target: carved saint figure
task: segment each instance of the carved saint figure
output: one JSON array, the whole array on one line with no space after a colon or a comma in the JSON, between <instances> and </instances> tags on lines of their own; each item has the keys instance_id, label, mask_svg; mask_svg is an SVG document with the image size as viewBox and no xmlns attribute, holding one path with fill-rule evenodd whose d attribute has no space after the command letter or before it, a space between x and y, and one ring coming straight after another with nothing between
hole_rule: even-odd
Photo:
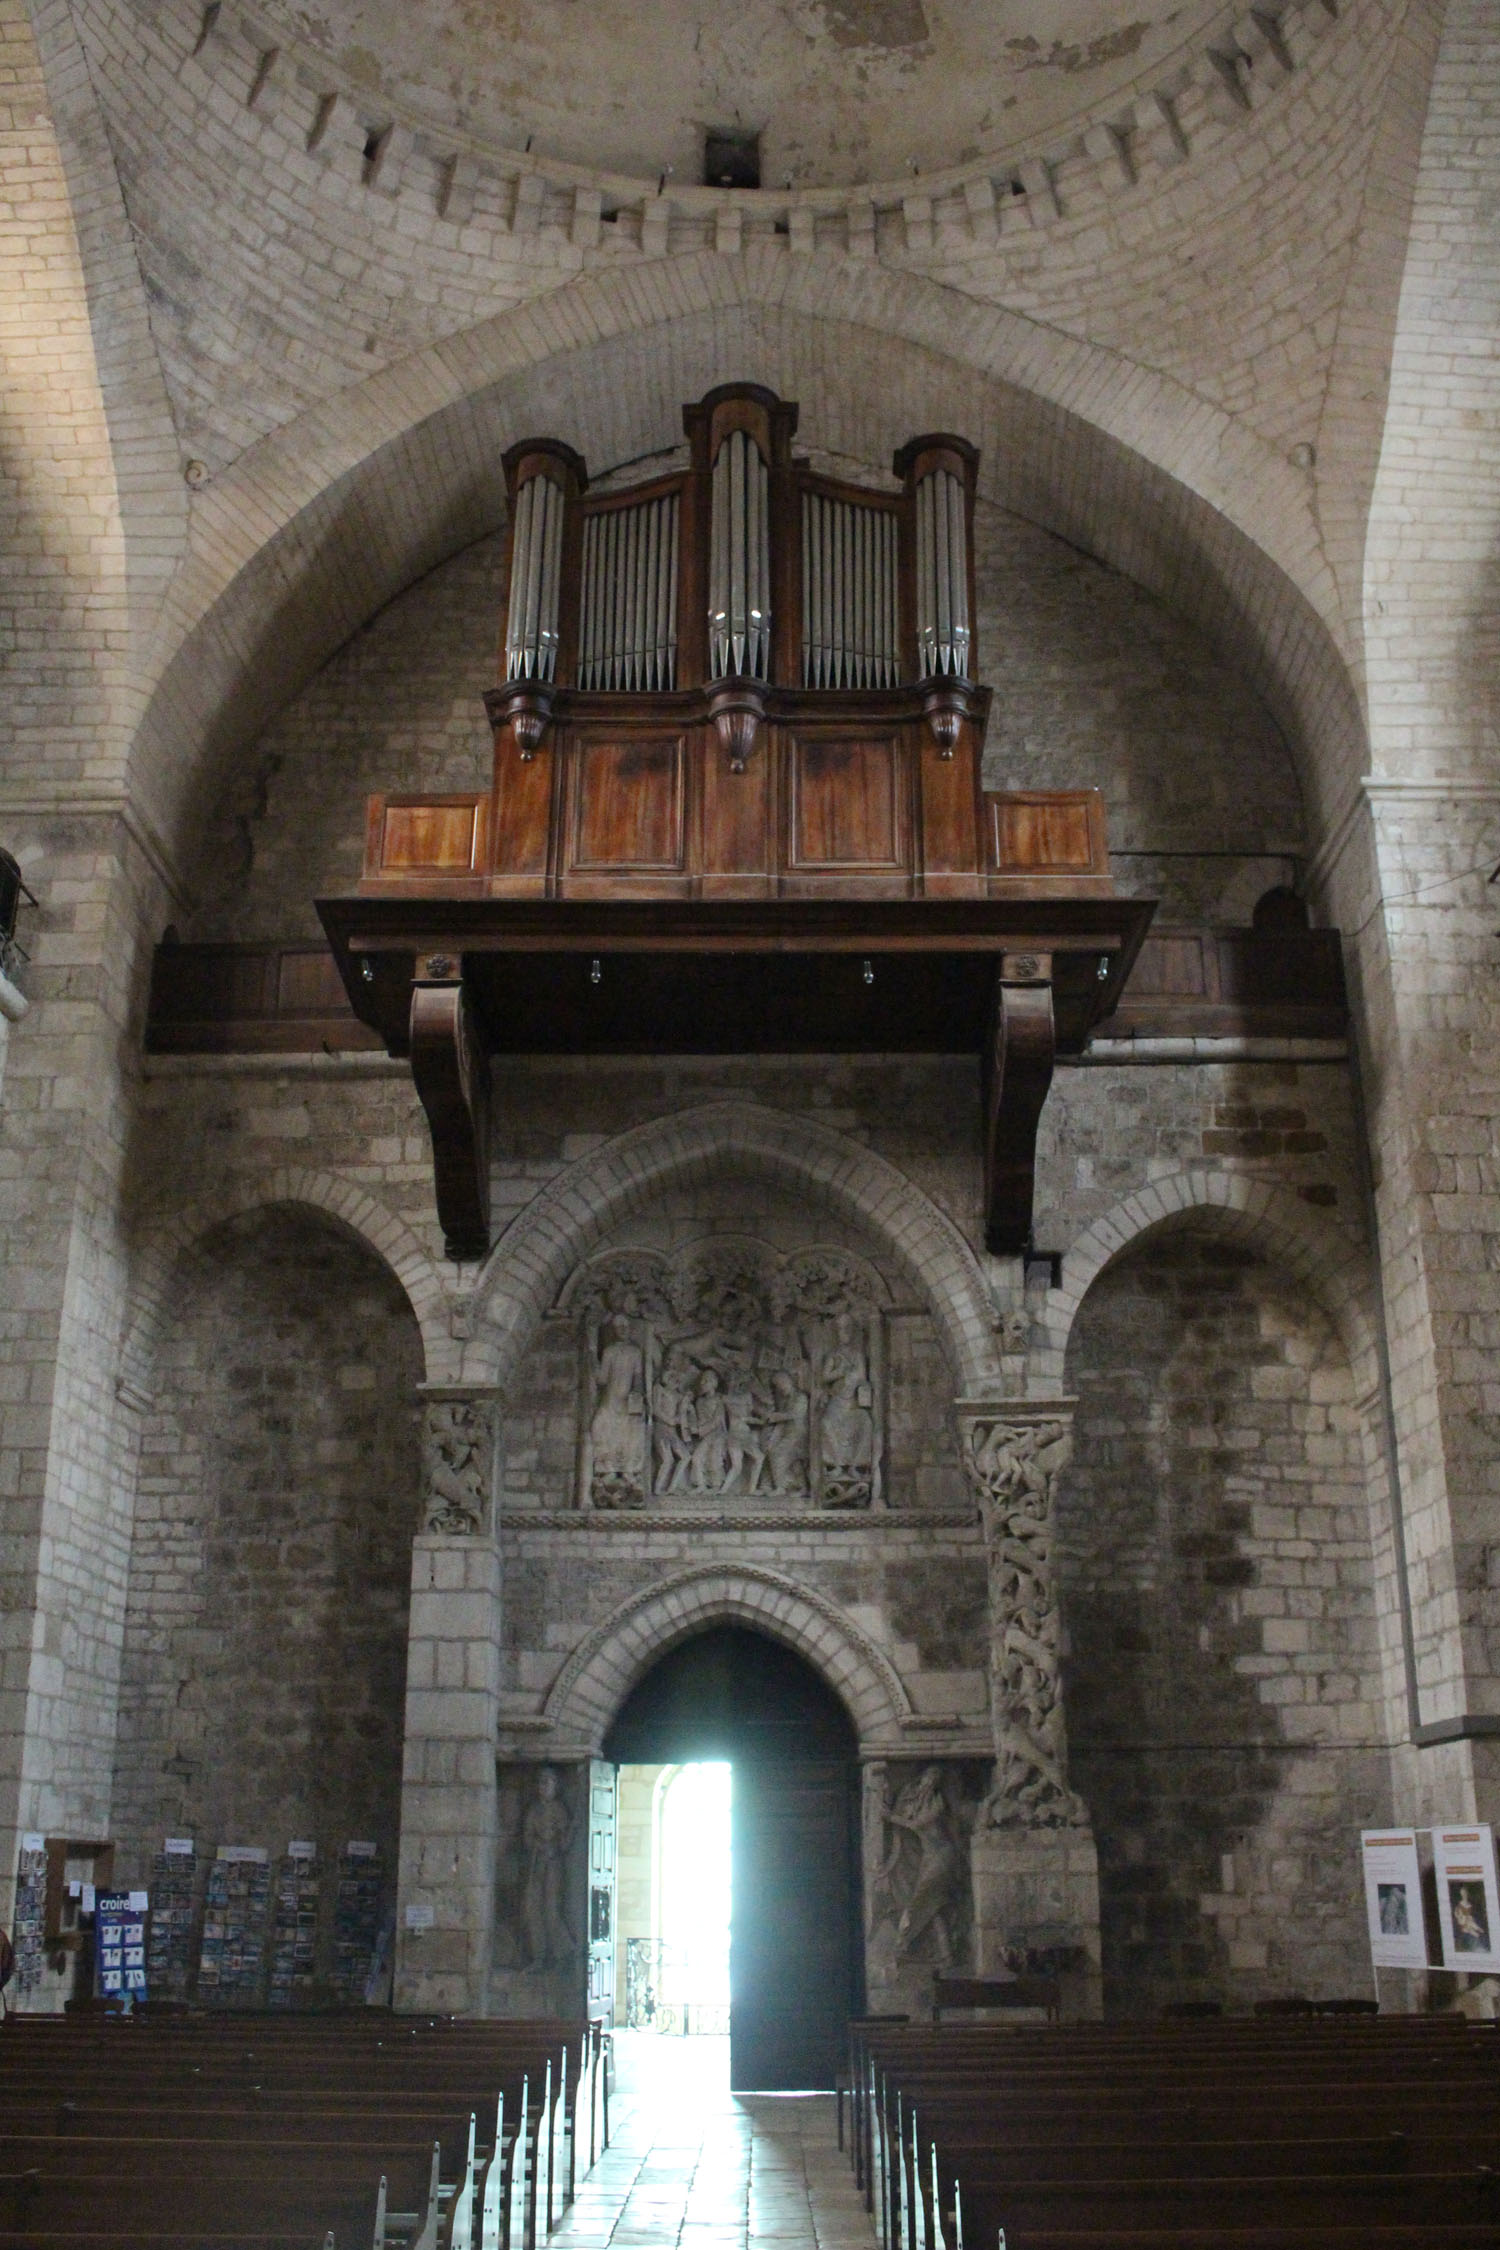
<instances>
[{"instance_id":1,"label":"carved saint figure","mask_svg":"<svg viewBox=\"0 0 1500 2250\"><path fill-rule=\"evenodd\" d=\"M963 1854L948 1805L942 1768L930 1764L904 1791L899 1801L887 1803L882 1814L887 1828L898 1832L880 1872L879 1885L888 1902L885 1913L896 1912L895 1939L898 1954L910 1957L924 1948L928 1939L938 1968L951 1967L955 1952L955 1922L963 1871ZM909 1879L898 1887L896 1880L903 1857L912 1860L903 1838L915 1839L916 1853Z\"/></svg>"},{"instance_id":2,"label":"carved saint figure","mask_svg":"<svg viewBox=\"0 0 1500 2250\"><path fill-rule=\"evenodd\" d=\"M830 1506L867 1507L873 1491L874 1421L869 1404L870 1388L865 1355L852 1345L840 1344L829 1353L822 1368L826 1394L820 1425L824 1497Z\"/></svg>"},{"instance_id":3,"label":"carved saint figure","mask_svg":"<svg viewBox=\"0 0 1500 2250\"><path fill-rule=\"evenodd\" d=\"M565 1914L564 1901L568 1851L572 1836L572 1823L560 1797L558 1777L551 1767L543 1767L538 1775L535 1794L522 1825L522 1877L520 1899L520 1918L526 1963L531 1968L546 1968L569 1960L577 1948Z\"/></svg>"},{"instance_id":4,"label":"carved saint figure","mask_svg":"<svg viewBox=\"0 0 1500 2250\"><path fill-rule=\"evenodd\" d=\"M652 1392L654 1487L659 1494L679 1490L686 1481L690 1467L693 1443L687 1420L693 1377L691 1364L675 1346L667 1354Z\"/></svg>"},{"instance_id":5,"label":"carved saint figure","mask_svg":"<svg viewBox=\"0 0 1500 2250\"><path fill-rule=\"evenodd\" d=\"M616 1316L601 1328L594 1372L598 1396L590 1424L593 1503L608 1507L639 1506L644 1503L644 1440L645 1432L644 1355L625 1318Z\"/></svg>"},{"instance_id":6,"label":"carved saint figure","mask_svg":"<svg viewBox=\"0 0 1500 2250\"><path fill-rule=\"evenodd\" d=\"M696 1491L721 1491L726 1481L728 1458L728 1404L721 1390L719 1374L709 1367L701 1374L691 1406L691 1424L694 1440L691 1467L691 1484Z\"/></svg>"},{"instance_id":7,"label":"carved saint figure","mask_svg":"<svg viewBox=\"0 0 1500 2250\"><path fill-rule=\"evenodd\" d=\"M782 1493L806 1490L808 1463L809 1402L805 1391L789 1371L782 1369L771 1374L770 1399L761 1416L765 1468L769 1471L769 1490Z\"/></svg>"}]
</instances>

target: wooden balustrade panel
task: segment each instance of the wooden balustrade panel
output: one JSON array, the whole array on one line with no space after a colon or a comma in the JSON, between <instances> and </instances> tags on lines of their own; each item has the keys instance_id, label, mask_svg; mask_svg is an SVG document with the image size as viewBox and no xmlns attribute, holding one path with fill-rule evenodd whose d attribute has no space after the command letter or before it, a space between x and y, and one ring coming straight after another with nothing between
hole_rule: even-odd
<instances>
[{"instance_id":1,"label":"wooden balustrade panel","mask_svg":"<svg viewBox=\"0 0 1500 2250\"><path fill-rule=\"evenodd\" d=\"M585 895L609 887L613 878L632 877L631 890L662 885L675 892L687 873L687 743L684 734L634 734L580 737L570 744L567 759L569 805L566 814L567 849L562 872L564 891Z\"/></svg>"},{"instance_id":2,"label":"wooden balustrade panel","mask_svg":"<svg viewBox=\"0 0 1500 2250\"><path fill-rule=\"evenodd\" d=\"M911 888L912 862L908 767L897 732L849 734L807 730L788 734L785 747L787 824L784 864L794 894L808 877L838 880L847 895L870 895L871 878L881 879L877 888L905 893Z\"/></svg>"},{"instance_id":3,"label":"wooden balustrade panel","mask_svg":"<svg viewBox=\"0 0 1500 2250\"><path fill-rule=\"evenodd\" d=\"M369 802L365 872L367 877L446 878L478 876L488 870L488 794L467 794L373 797Z\"/></svg>"},{"instance_id":4,"label":"wooden balustrade panel","mask_svg":"<svg viewBox=\"0 0 1500 2250\"><path fill-rule=\"evenodd\" d=\"M1108 878L1108 859L1103 800L1098 790L1062 792L1027 792L990 794L992 864L996 876L1032 879L1095 876Z\"/></svg>"}]
</instances>

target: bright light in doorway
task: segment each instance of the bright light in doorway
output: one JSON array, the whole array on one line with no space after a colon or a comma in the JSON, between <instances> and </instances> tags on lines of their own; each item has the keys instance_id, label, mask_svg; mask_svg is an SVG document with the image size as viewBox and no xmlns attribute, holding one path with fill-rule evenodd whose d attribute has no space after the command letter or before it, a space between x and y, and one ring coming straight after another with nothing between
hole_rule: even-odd
<instances>
[{"instance_id":1,"label":"bright light in doorway","mask_svg":"<svg viewBox=\"0 0 1500 2250\"><path fill-rule=\"evenodd\" d=\"M729 1942L731 1899L731 1766L723 1761L685 1764L668 1780L660 1807L660 1932L663 1954L663 1999L702 2007L727 2006L729 1999Z\"/></svg>"}]
</instances>

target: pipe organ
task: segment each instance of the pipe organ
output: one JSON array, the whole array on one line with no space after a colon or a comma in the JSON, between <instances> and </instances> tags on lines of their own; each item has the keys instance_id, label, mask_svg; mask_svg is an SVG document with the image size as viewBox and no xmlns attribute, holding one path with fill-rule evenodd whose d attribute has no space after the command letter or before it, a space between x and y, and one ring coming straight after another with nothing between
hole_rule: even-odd
<instances>
[{"instance_id":1,"label":"pipe organ","mask_svg":"<svg viewBox=\"0 0 1500 2250\"><path fill-rule=\"evenodd\" d=\"M1029 1242L1035 1133L1056 1050L1078 1049L1118 996L1153 909L1113 893L1098 792L986 789L980 765L991 692L976 680L973 445L951 433L920 434L897 451L883 487L828 478L793 453L798 408L756 384L729 384L684 409L688 465L627 488L590 492L586 462L558 437L526 439L504 456L509 508L497 684L484 698L494 733L493 782L484 791L371 798L364 874L356 896L318 902L354 1010L411 1062L433 1133L439 1211L454 1255L473 1256L489 1241L487 1114L492 1057L524 1051L937 1051L981 1056L987 1240L992 1251L1023 1251Z\"/></svg>"}]
</instances>

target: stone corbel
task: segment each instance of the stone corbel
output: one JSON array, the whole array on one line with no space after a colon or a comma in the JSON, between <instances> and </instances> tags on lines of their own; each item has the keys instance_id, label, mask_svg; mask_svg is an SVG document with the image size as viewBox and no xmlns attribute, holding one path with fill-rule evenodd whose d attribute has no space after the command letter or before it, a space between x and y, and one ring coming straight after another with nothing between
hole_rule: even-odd
<instances>
[{"instance_id":1,"label":"stone corbel","mask_svg":"<svg viewBox=\"0 0 1500 2250\"><path fill-rule=\"evenodd\" d=\"M423 1391L422 1474L422 1530L428 1534L482 1538L494 1528L500 1427L498 1395L491 1391L433 1387Z\"/></svg>"},{"instance_id":2,"label":"stone corbel","mask_svg":"<svg viewBox=\"0 0 1500 2250\"><path fill-rule=\"evenodd\" d=\"M462 964L457 957L439 953L419 957L412 993L410 1021L410 1057L413 1077L432 1135L437 1209L449 1256L459 1260L480 1258L489 1248L490 1087L488 1050L462 980Z\"/></svg>"},{"instance_id":3,"label":"stone corbel","mask_svg":"<svg viewBox=\"0 0 1500 2250\"><path fill-rule=\"evenodd\" d=\"M1060 1674L1060 1622L1053 1566L1053 1510L1057 1479L1071 1455L1073 1400L999 1401L960 1400L957 1407L961 1458L979 1508L985 1539L989 1580L990 1698L996 1769L982 1820L992 1828L1058 1828L1087 1826L1088 1812L1067 1780L1067 1751Z\"/></svg>"},{"instance_id":4,"label":"stone corbel","mask_svg":"<svg viewBox=\"0 0 1500 2250\"><path fill-rule=\"evenodd\" d=\"M991 1028L984 1061L985 1233L987 1249L995 1255L1021 1255L1030 1245L1034 1195L1035 1153L1040 1116L1050 1088L1056 1044L1052 986L1052 960L1049 954L1004 954L997 977Z\"/></svg>"}]
</instances>

